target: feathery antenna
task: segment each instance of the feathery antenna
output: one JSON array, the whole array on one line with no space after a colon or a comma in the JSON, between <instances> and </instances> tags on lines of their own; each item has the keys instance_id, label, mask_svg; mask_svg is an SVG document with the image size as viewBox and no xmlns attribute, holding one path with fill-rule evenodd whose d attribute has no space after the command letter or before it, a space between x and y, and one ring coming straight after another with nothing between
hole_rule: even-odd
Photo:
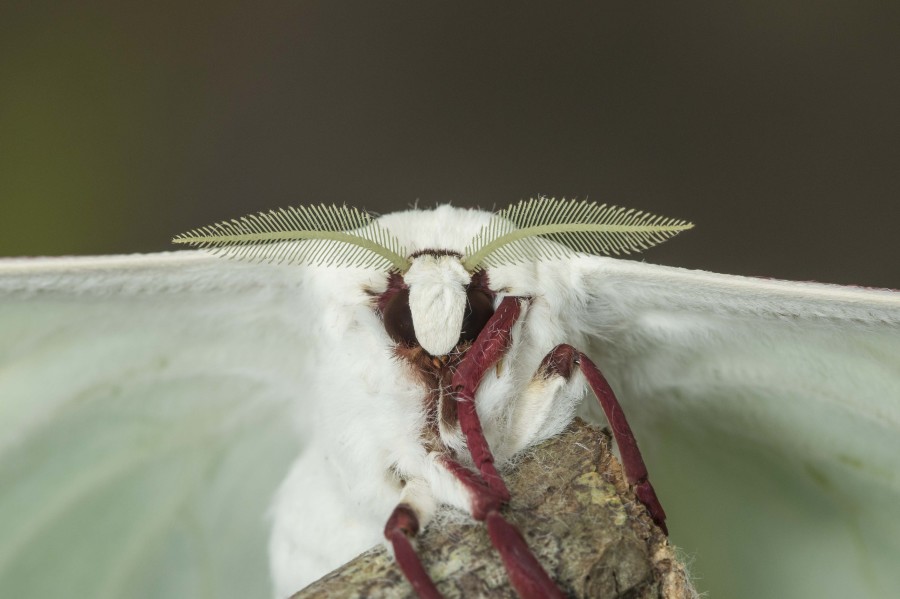
<instances>
[{"instance_id":1,"label":"feathery antenna","mask_svg":"<svg viewBox=\"0 0 900 599\"><path fill-rule=\"evenodd\" d=\"M336 266L392 267L402 272L410 266L405 251L395 237L376 223L370 214L352 207L321 204L273 210L198 228L174 237L173 243L190 245L209 250L213 253L244 260L278 263Z\"/></svg>"},{"instance_id":2,"label":"feathery antenna","mask_svg":"<svg viewBox=\"0 0 900 599\"><path fill-rule=\"evenodd\" d=\"M470 273L481 267L562 257L574 251L595 254L628 254L650 248L693 226L690 222L653 215L645 212L593 202L540 197L521 201L497 213L490 223L484 227L466 248L463 264Z\"/></svg>"}]
</instances>

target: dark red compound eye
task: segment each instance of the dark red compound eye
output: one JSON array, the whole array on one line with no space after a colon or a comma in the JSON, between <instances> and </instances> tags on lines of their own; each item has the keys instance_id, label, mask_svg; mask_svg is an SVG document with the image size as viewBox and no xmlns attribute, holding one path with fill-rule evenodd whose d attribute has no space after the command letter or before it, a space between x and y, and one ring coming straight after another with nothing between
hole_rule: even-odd
<instances>
[{"instance_id":1,"label":"dark red compound eye","mask_svg":"<svg viewBox=\"0 0 900 599\"><path fill-rule=\"evenodd\" d=\"M459 342L465 342L474 341L494 312L493 307L493 302L490 295L484 291L480 289L469 287L467 290L467 301L463 319L462 328Z\"/></svg>"},{"instance_id":2,"label":"dark red compound eye","mask_svg":"<svg viewBox=\"0 0 900 599\"><path fill-rule=\"evenodd\" d=\"M386 332L395 342L410 346L419 345L415 335L409 303L409 289L400 289L389 299L383 310L382 316Z\"/></svg>"}]
</instances>

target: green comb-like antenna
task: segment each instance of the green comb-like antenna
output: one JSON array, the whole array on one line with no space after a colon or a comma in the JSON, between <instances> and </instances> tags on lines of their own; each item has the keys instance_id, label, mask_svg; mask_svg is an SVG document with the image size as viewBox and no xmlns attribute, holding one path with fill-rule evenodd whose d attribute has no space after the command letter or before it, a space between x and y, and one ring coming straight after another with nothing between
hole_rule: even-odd
<instances>
[{"instance_id":1,"label":"green comb-like antenna","mask_svg":"<svg viewBox=\"0 0 900 599\"><path fill-rule=\"evenodd\" d=\"M499 212L466 247L463 265L470 273L481 267L562 257L574 251L595 254L626 254L650 248L693 226L685 221L657 216L643 212L594 202L539 197L522 201Z\"/></svg>"},{"instance_id":2,"label":"green comb-like antenna","mask_svg":"<svg viewBox=\"0 0 900 599\"><path fill-rule=\"evenodd\" d=\"M238 259L279 263L336 266L350 266L394 268L403 272L410 266L405 251L394 236L374 222L372 216L356 207L319 205L292 207L264 212L195 229L175 237L172 243L187 244Z\"/></svg>"}]
</instances>

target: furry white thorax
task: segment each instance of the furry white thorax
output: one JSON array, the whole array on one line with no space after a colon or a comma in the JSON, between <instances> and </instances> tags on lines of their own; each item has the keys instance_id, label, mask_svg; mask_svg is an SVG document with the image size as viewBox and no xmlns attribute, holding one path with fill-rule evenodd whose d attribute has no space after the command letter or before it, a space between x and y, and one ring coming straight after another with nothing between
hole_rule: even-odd
<instances>
[{"instance_id":1,"label":"furry white thorax","mask_svg":"<svg viewBox=\"0 0 900 599\"><path fill-rule=\"evenodd\" d=\"M445 355L451 351L459 339L466 302L466 286L471 278L456 256L450 255L439 256L424 254L413 259L410 267L403 279L409 286L409 303L415 334L420 346L433 355Z\"/></svg>"}]
</instances>

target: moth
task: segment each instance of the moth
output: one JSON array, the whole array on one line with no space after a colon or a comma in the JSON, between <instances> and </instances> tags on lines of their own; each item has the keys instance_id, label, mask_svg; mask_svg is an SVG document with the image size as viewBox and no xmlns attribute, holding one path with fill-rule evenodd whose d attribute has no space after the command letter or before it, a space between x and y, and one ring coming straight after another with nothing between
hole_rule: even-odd
<instances>
[{"instance_id":1,"label":"moth","mask_svg":"<svg viewBox=\"0 0 900 599\"><path fill-rule=\"evenodd\" d=\"M373 217L346 207L308 207L260 214L195 230L178 238L239 259L230 262L197 250L145 256L11 260L0 263L0 596L259 596L272 580L282 597L384 538L385 527L401 561L411 512L421 526L439 503L473 512L473 498L487 504L504 498L488 465L500 467L519 451L562 430L577 411L598 418L584 394L602 373L628 415L671 524L673 539L694 556L704 581L720 596L884 596L900 582L895 566L900 553L900 298L896 292L744 278L649 265L597 255L642 250L688 227L688 223L591 203L537 198L496 213L443 206ZM662 507L648 494L643 501L662 525ZM528 578L531 566L518 565L510 573ZM486 360L467 359L473 346ZM421 591L427 577L411 574Z\"/></svg>"}]
</instances>

